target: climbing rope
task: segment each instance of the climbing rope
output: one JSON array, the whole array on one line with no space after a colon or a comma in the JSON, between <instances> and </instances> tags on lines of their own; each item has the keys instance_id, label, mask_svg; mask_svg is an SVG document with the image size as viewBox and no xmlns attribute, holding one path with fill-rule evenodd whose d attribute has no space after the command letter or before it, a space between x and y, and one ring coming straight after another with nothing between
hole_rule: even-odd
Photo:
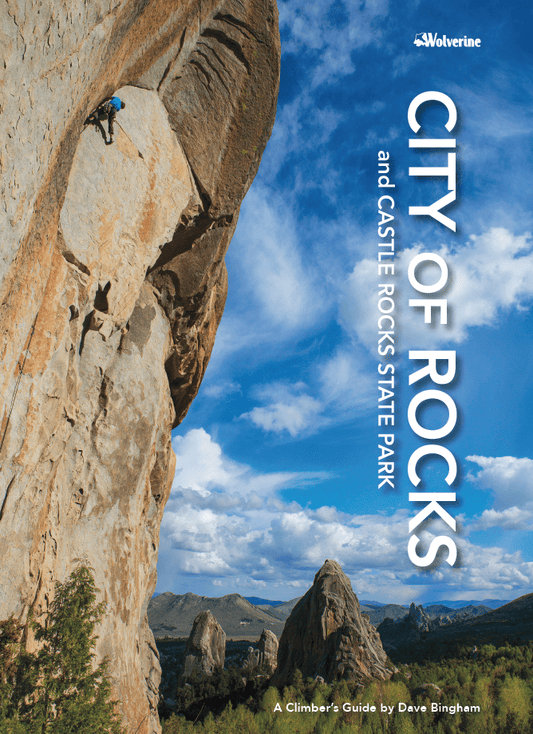
<instances>
[{"instance_id":1,"label":"climbing rope","mask_svg":"<svg viewBox=\"0 0 533 734\"><path fill-rule=\"evenodd\" d=\"M11 418L17 394L20 384L23 372L27 359L33 335L35 331L35 327L38 315L37 314L32 325L30 336L22 364L20 366L10 406L6 423L0 444L0 453L1 453Z\"/></svg>"},{"instance_id":2,"label":"climbing rope","mask_svg":"<svg viewBox=\"0 0 533 734\"><path fill-rule=\"evenodd\" d=\"M137 146L133 141L122 125L117 121L115 123L122 131L126 136L137 151L138 154L140 158L144 160L144 157L140 151L139 151Z\"/></svg>"}]
</instances>

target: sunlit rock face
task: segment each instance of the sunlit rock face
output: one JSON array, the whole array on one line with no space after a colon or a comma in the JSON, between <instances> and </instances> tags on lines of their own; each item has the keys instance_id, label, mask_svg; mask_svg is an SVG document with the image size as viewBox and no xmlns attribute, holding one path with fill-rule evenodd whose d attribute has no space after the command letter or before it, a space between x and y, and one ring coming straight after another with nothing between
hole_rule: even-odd
<instances>
[{"instance_id":1,"label":"sunlit rock face","mask_svg":"<svg viewBox=\"0 0 533 734\"><path fill-rule=\"evenodd\" d=\"M169 431L183 419L203 377L223 310L227 285L224 256L236 224L239 206L256 172L274 120L279 64L277 13L273 0L170 2L162 0L32 3L14 0L0 8L0 29L4 59L1 83L0 224L0 538L3 556L0 568L0 618L46 614L56 580L64 580L79 560L90 563L108 608L99 633L98 656L108 655L116 698L120 699L129 731L146 734L160 731L157 715L159 664L145 609L155 587L159 528L174 469ZM97 128L82 124L90 112L111 93L127 102L117 117L114 145L106 145Z\"/></svg>"},{"instance_id":2,"label":"sunlit rock face","mask_svg":"<svg viewBox=\"0 0 533 734\"><path fill-rule=\"evenodd\" d=\"M286 623L279 645L277 669L272 680L273 685L281 686L290 683L296 670L300 670L304 677L321 678L328 683L338 680L347 680L362 683L370 678L385 680L391 676L393 671L389 665L379 635L367 616L361 613L359 602L348 579L337 562L327 559L315 577L313 585L294 608Z\"/></svg>"},{"instance_id":3,"label":"sunlit rock face","mask_svg":"<svg viewBox=\"0 0 533 734\"><path fill-rule=\"evenodd\" d=\"M226 641L226 635L212 613L208 610L198 614L194 621L192 629L187 642L183 667L180 676L179 685L183 684L188 679L195 674L211 675L217 671L224 669Z\"/></svg>"},{"instance_id":4,"label":"sunlit rock face","mask_svg":"<svg viewBox=\"0 0 533 734\"><path fill-rule=\"evenodd\" d=\"M243 667L250 673L259 669L271 675L276 670L279 644L277 637L271 630L263 629L259 639L254 647L250 647L246 658Z\"/></svg>"}]
</instances>

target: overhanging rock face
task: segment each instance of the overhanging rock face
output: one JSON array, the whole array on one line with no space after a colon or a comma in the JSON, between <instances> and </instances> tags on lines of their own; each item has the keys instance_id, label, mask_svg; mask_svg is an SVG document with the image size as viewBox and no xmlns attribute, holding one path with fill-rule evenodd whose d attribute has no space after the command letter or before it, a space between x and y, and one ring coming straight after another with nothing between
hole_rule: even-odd
<instances>
[{"instance_id":1,"label":"overhanging rock face","mask_svg":"<svg viewBox=\"0 0 533 734\"><path fill-rule=\"evenodd\" d=\"M14 0L0 9L1 38L4 51L0 132L5 145L0 157L0 479L0 618L45 614L56 580L64 580L79 559L90 562L107 604L107 616L99 632L98 656L109 655L115 686L130 731L145 734L160 731L156 710L159 664L146 619L146 607L154 589L160 521L174 472L169 430L185 416L207 366L226 295L224 256L236 223L240 203L255 174L274 119L279 67L277 12L273 0L237 0L170 3L166 0L76 2L32 5ZM107 147L97 130L82 123L101 100L116 92L127 104L117 116L115 144Z\"/></svg>"}]
</instances>

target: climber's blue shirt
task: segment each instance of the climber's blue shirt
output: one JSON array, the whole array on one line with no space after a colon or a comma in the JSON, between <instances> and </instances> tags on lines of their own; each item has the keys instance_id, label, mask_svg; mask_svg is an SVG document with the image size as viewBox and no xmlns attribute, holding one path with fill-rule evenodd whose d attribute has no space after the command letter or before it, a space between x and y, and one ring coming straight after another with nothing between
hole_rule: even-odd
<instances>
[{"instance_id":1,"label":"climber's blue shirt","mask_svg":"<svg viewBox=\"0 0 533 734\"><path fill-rule=\"evenodd\" d=\"M110 105L114 107L117 112L121 110L121 107L122 103L119 97L114 96L109 101Z\"/></svg>"}]
</instances>

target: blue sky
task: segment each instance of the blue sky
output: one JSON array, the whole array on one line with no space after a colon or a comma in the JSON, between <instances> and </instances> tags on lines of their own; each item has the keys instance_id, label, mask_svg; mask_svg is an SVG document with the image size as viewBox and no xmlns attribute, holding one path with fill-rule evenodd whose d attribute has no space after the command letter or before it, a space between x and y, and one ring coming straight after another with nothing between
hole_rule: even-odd
<instances>
[{"instance_id":1,"label":"blue sky","mask_svg":"<svg viewBox=\"0 0 533 734\"><path fill-rule=\"evenodd\" d=\"M403 603L450 599L514 598L531 590L533 583L533 545L529 530L533 516L533 341L530 337L533 318L532 123L533 78L530 36L533 10L521 3L427 2L281 0L282 72L276 124L257 177L242 206L239 224L228 254L229 295L210 365L196 401L172 439L178 467L162 527L157 590L218 596L231 592L285 600L303 594L326 557L340 561L360 598ZM460 566L451 568L444 562L430 572L416 568L407 558L408 520L416 513L408 501L407 460L421 441L409 428L406 409L415 389L409 386L408 349L451 349L457 352L459 376L449 390L460 412L459 428L444 443L458 459L460 478L454 489L459 499L451 511L459 523ZM390 152L396 205L397 269L396 442L396 488L392 491L379 490L377 479L377 199L377 158L379 150ZM433 89L449 95L457 108L458 202L444 212L458 221L456 234L428 218L408 216L408 206L432 202L446 193L445 180L408 177L409 165L444 165L442 155L409 150L408 105L417 94ZM416 295L405 278L409 261L420 250L442 255L452 275L448 296L452 317L450 327L429 329L407 302ZM415 47L415 33L481 38L480 48ZM446 116L442 107L427 108L421 114L426 130L438 137ZM436 518L419 533L426 545L447 527ZM435 462L426 470L427 488L442 482L442 466ZM424 420L441 421L436 410Z\"/></svg>"}]
</instances>

